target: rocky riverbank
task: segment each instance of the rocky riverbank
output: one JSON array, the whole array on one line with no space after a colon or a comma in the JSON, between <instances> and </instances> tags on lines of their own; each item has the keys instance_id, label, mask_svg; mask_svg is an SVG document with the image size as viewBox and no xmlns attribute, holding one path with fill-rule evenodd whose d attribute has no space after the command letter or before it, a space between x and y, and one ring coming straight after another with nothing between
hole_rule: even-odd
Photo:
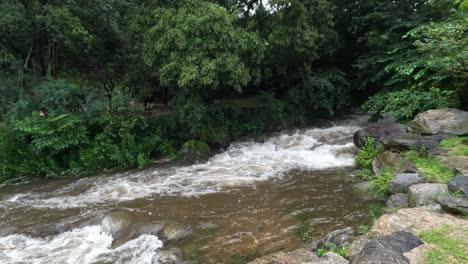
<instances>
[{"instance_id":1,"label":"rocky riverbank","mask_svg":"<svg viewBox=\"0 0 468 264\"><path fill-rule=\"evenodd\" d=\"M351 228L334 231L317 241L309 241L300 249L290 252L279 252L257 259L250 263L261 264L286 263L290 264L301 263L331 264L352 263L386 264L401 263L468 263L468 153L468 112L455 109L439 109L421 113L411 122L405 126L394 122L386 122L370 126L356 132L354 136L355 145L365 151L367 141L371 138L373 143L373 153L369 158L369 166L365 172L364 182L357 185L379 190L380 194L387 200L384 215L380 216L370 228L358 231Z\"/></svg>"}]
</instances>

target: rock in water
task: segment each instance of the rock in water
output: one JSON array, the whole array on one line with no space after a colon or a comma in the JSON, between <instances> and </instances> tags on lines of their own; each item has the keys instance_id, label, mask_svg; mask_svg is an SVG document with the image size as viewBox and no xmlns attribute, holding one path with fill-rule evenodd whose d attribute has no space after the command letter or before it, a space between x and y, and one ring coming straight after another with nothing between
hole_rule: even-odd
<instances>
[{"instance_id":1,"label":"rock in water","mask_svg":"<svg viewBox=\"0 0 468 264\"><path fill-rule=\"evenodd\" d=\"M354 230L350 227L347 228L333 231L328 234L320 241L319 246L320 247L324 247L330 249L334 247L342 248L351 244L354 239L354 234L355 234Z\"/></svg>"},{"instance_id":2,"label":"rock in water","mask_svg":"<svg viewBox=\"0 0 468 264\"><path fill-rule=\"evenodd\" d=\"M113 246L117 246L127 241L131 236L133 232L134 223L134 219L132 215L128 212L122 211L115 211L105 215L101 223L103 231L106 233L111 234L114 240Z\"/></svg>"},{"instance_id":3,"label":"rock in water","mask_svg":"<svg viewBox=\"0 0 468 264\"><path fill-rule=\"evenodd\" d=\"M156 263L163 264L179 264L183 263L182 258L183 253L182 253L181 249L177 248L170 248L172 249L164 250L160 251L158 255L157 254L157 258L154 262Z\"/></svg>"},{"instance_id":4,"label":"rock in water","mask_svg":"<svg viewBox=\"0 0 468 264\"><path fill-rule=\"evenodd\" d=\"M387 137L393 136L400 136L405 134L405 128L401 125L395 122L388 122L384 123L373 125L355 132L353 139L355 145L360 148L364 146L367 136L370 136L376 139L376 143L380 145L380 139Z\"/></svg>"},{"instance_id":5,"label":"rock in water","mask_svg":"<svg viewBox=\"0 0 468 264\"><path fill-rule=\"evenodd\" d=\"M396 193L398 194L391 195L386 204L386 207L390 209L400 208L404 208L408 206L408 197L406 194L400 193Z\"/></svg>"},{"instance_id":6,"label":"rock in water","mask_svg":"<svg viewBox=\"0 0 468 264\"><path fill-rule=\"evenodd\" d=\"M436 204L435 200L436 200L438 195L448 192L447 185L443 184L427 183L421 183L423 184L418 184L410 186L408 193L408 198L409 206L413 207L430 206Z\"/></svg>"},{"instance_id":7,"label":"rock in water","mask_svg":"<svg viewBox=\"0 0 468 264\"><path fill-rule=\"evenodd\" d=\"M418 174L414 173L403 173L397 175L387 184L387 188L389 192L393 194L400 193L405 193L408 189L411 186L415 184L421 183L424 181L424 177Z\"/></svg>"},{"instance_id":8,"label":"rock in water","mask_svg":"<svg viewBox=\"0 0 468 264\"><path fill-rule=\"evenodd\" d=\"M468 134L468 112L456 109L445 108L447 109L439 109L431 110L418 114L414 120L409 123L409 128L412 132L416 132L416 133L433 135L441 133L447 133L455 135L463 135Z\"/></svg>"},{"instance_id":9,"label":"rock in water","mask_svg":"<svg viewBox=\"0 0 468 264\"><path fill-rule=\"evenodd\" d=\"M468 200L464 198L461 198L455 197L451 195L442 195L437 198L438 203L441 205L444 210L451 213L460 214L468 214Z\"/></svg>"},{"instance_id":10,"label":"rock in water","mask_svg":"<svg viewBox=\"0 0 468 264\"><path fill-rule=\"evenodd\" d=\"M468 198L468 177L466 176L459 175L450 180L448 184L448 190L453 193L458 193L462 195L466 198Z\"/></svg>"}]
</instances>

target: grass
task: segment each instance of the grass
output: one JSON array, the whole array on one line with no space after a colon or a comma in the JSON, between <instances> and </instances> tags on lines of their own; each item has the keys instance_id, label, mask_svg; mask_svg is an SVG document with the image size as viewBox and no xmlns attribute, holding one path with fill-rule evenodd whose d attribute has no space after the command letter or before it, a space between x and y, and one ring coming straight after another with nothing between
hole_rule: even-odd
<instances>
[{"instance_id":1,"label":"grass","mask_svg":"<svg viewBox=\"0 0 468 264\"><path fill-rule=\"evenodd\" d=\"M405 153L405 157L411 161L412 161L414 165L418 168L421 173L425 175L427 179L433 182L442 183L447 184L455 175L454 171L446 167L439 162L436 158L430 157L422 151L411 150Z\"/></svg>"},{"instance_id":2,"label":"grass","mask_svg":"<svg viewBox=\"0 0 468 264\"><path fill-rule=\"evenodd\" d=\"M384 195L388 193L387 184L392 180L394 176L393 169L389 167L383 167L378 176L372 179L370 185L373 191L379 194Z\"/></svg>"},{"instance_id":3,"label":"grass","mask_svg":"<svg viewBox=\"0 0 468 264\"><path fill-rule=\"evenodd\" d=\"M454 156L468 156L468 136L460 137L456 136L442 141L440 144L441 147L449 149L449 155Z\"/></svg>"},{"instance_id":4,"label":"grass","mask_svg":"<svg viewBox=\"0 0 468 264\"><path fill-rule=\"evenodd\" d=\"M347 253L348 247L346 246L341 248L334 245L331 249L323 248L321 248L317 249L317 255L320 257L324 256L327 252L333 252L343 257L345 257L346 253Z\"/></svg>"},{"instance_id":5,"label":"grass","mask_svg":"<svg viewBox=\"0 0 468 264\"><path fill-rule=\"evenodd\" d=\"M431 264L460 263L468 263L468 229L461 227L444 226L443 228L424 230L420 235L425 242L436 246L435 248L426 252L424 258L424 263Z\"/></svg>"},{"instance_id":6,"label":"grass","mask_svg":"<svg viewBox=\"0 0 468 264\"><path fill-rule=\"evenodd\" d=\"M294 231L295 235L299 237L302 241L307 241L311 239L311 234L313 230L313 225L308 221L311 219L315 216L315 213L311 211L305 211L295 216L301 223L297 226L295 227Z\"/></svg>"}]
</instances>

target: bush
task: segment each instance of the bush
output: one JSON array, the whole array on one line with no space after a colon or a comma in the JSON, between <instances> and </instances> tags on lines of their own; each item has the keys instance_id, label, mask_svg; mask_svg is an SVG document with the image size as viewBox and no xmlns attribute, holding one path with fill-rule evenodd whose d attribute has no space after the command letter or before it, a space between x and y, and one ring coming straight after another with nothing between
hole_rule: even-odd
<instances>
[{"instance_id":1,"label":"bush","mask_svg":"<svg viewBox=\"0 0 468 264\"><path fill-rule=\"evenodd\" d=\"M355 160L356 166L359 169L356 176L362 180L367 180L371 178L374 174L372 166L372 162L375 157L381 150L375 147L375 140L373 137L367 136L364 146L360 149L357 156Z\"/></svg>"},{"instance_id":2,"label":"bush","mask_svg":"<svg viewBox=\"0 0 468 264\"><path fill-rule=\"evenodd\" d=\"M371 112L376 112L374 115L374 119L380 118L382 115L387 114L401 122L406 122L410 121L419 113L427 110L448 107L452 107L456 105L456 103L453 97L454 93L453 91L446 91L436 88L432 88L428 90L417 89L412 87L397 91L381 93L371 97L362 107L365 110Z\"/></svg>"}]
</instances>

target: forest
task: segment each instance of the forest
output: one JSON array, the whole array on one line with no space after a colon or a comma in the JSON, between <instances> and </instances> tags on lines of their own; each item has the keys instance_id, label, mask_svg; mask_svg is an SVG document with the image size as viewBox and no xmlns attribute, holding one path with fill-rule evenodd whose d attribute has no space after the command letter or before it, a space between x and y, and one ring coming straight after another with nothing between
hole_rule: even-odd
<instances>
[{"instance_id":1,"label":"forest","mask_svg":"<svg viewBox=\"0 0 468 264\"><path fill-rule=\"evenodd\" d=\"M308 126L318 119L358 110L372 112L375 120L387 115L403 123L425 110L446 107L468 109L468 0L400 0L388 1L366 0L182 0L178 1L160 0L0 0L0 182L44 178L93 175L109 171L142 168L161 158L176 159L184 142L191 140L202 140L214 148L226 147L231 141L282 128Z\"/></svg>"}]
</instances>

